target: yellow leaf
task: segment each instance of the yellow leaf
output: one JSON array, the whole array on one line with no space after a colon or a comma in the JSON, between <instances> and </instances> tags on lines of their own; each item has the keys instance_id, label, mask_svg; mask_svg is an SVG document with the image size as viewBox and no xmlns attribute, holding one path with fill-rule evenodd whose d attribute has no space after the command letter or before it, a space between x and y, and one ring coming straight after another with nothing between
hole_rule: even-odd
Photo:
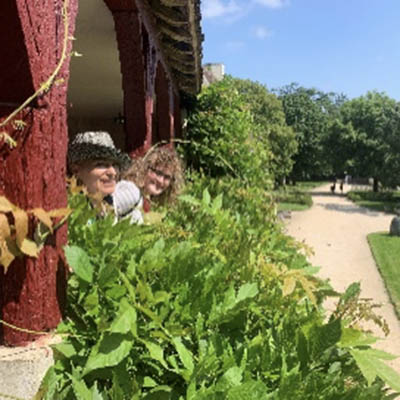
<instances>
[{"instance_id":1,"label":"yellow leaf","mask_svg":"<svg viewBox=\"0 0 400 400\"><path fill-rule=\"evenodd\" d=\"M81 185L78 185L76 177L67 178L68 190L72 195L83 193L83 194L87 194L87 191L85 187Z\"/></svg>"},{"instance_id":2,"label":"yellow leaf","mask_svg":"<svg viewBox=\"0 0 400 400\"><path fill-rule=\"evenodd\" d=\"M5 241L0 243L0 264L3 265L4 269L4 272L7 273L8 268L11 263L14 259L15 257L9 250L7 246Z\"/></svg>"},{"instance_id":3,"label":"yellow leaf","mask_svg":"<svg viewBox=\"0 0 400 400\"><path fill-rule=\"evenodd\" d=\"M56 209L48 211L48 214L51 218L68 216L73 211L69 208L59 208L61 209Z\"/></svg>"},{"instance_id":4,"label":"yellow leaf","mask_svg":"<svg viewBox=\"0 0 400 400\"><path fill-rule=\"evenodd\" d=\"M296 280L292 277L286 277L284 280L282 291L282 295L285 296L292 294L296 286Z\"/></svg>"},{"instance_id":5,"label":"yellow leaf","mask_svg":"<svg viewBox=\"0 0 400 400\"><path fill-rule=\"evenodd\" d=\"M7 217L3 214L0 214L0 241L6 240L11 234L10 228Z\"/></svg>"},{"instance_id":6,"label":"yellow leaf","mask_svg":"<svg viewBox=\"0 0 400 400\"><path fill-rule=\"evenodd\" d=\"M37 257L39 253L40 249L39 248L34 242L30 240L25 238L19 247L22 252L27 255L33 257Z\"/></svg>"},{"instance_id":7,"label":"yellow leaf","mask_svg":"<svg viewBox=\"0 0 400 400\"><path fill-rule=\"evenodd\" d=\"M3 131L1 132L0 133L0 140L4 140L11 148L16 147L17 143L7 132Z\"/></svg>"},{"instance_id":8,"label":"yellow leaf","mask_svg":"<svg viewBox=\"0 0 400 400\"><path fill-rule=\"evenodd\" d=\"M16 241L19 248L21 248L22 243L27 236L28 232L28 216L27 214L23 209L13 210L15 228L16 232Z\"/></svg>"},{"instance_id":9,"label":"yellow leaf","mask_svg":"<svg viewBox=\"0 0 400 400\"><path fill-rule=\"evenodd\" d=\"M53 232L52 223L52 221L49 214L44 210L41 208L36 208L32 210L31 211L35 217L37 217L42 223L48 227L51 232Z\"/></svg>"},{"instance_id":10,"label":"yellow leaf","mask_svg":"<svg viewBox=\"0 0 400 400\"><path fill-rule=\"evenodd\" d=\"M0 196L0 212L8 212L12 211L15 207L5 196Z\"/></svg>"},{"instance_id":11,"label":"yellow leaf","mask_svg":"<svg viewBox=\"0 0 400 400\"><path fill-rule=\"evenodd\" d=\"M156 212L147 212L149 213L144 213L143 217L145 225L146 224L156 224L161 223L163 218L164 218L165 214L163 214Z\"/></svg>"},{"instance_id":12,"label":"yellow leaf","mask_svg":"<svg viewBox=\"0 0 400 400\"><path fill-rule=\"evenodd\" d=\"M316 298L313 292L313 289L315 289L315 286L309 281L305 278L303 277L299 277L299 280L303 288L310 300L314 305L315 306L317 306L317 303Z\"/></svg>"},{"instance_id":13,"label":"yellow leaf","mask_svg":"<svg viewBox=\"0 0 400 400\"><path fill-rule=\"evenodd\" d=\"M22 120L14 120L13 122L13 126L15 129L22 130L27 124Z\"/></svg>"}]
</instances>

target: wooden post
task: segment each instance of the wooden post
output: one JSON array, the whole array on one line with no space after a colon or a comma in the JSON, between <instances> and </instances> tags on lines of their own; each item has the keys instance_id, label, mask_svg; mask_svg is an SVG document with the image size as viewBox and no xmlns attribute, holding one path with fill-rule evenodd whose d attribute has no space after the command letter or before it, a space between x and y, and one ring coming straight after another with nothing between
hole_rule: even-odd
<instances>
[{"instance_id":1,"label":"wooden post","mask_svg":"<svg viewBox=\"0 0 400 400\"><path fill-rule=\"evenodd\" d=\"M66 206L66 187L65 183L67 143L68 139L66 117L66 95L69 72L69 56L71 49L71 43L68 39L67 56L56 79L56 83L21 112L20 117L27 123L23 130L12 130L8 125L8 130L17 141L15 149L0 141L0 194L4 195L13 203L26 210L39 207L49 210ZM0 111L0 118L4 119L14 107L7 107L7 95L15 96L11 102L20 103L29 92L38 90L54 71L62 55L65 34L64 30L63 9L66 0L43 0L39 3L28 0L11 0L0 2L0 15L12 23L0 24L0 36L5 37L1 31L12 26L13 33L8 31L6 36L16 38L2 43L11 56L0 60L0 71L7 72L7 76L12 76L17 66L20 70L14 79L0 79L0 102L6 104ZM26 257L16 259L10 266L6 275L0 265L0 318L8 323L27 330L48 331L55 328L60 321L65 298L66 266L61 248L67 241L65 225L49 238L37 259ZM35 340L39 336L0 324L0 343L11 346L23 345ZM78 0L68 0L68 10L67 15L69 27L68 37L73 35ZM33 232L33 221L30 221L30 236Z\"/></svg>"},{"instance_id":2,"label":"wooden post","mask_svg":"<svg viewBox=\"0 0 400 400\"><path fill-rule=\"evenodd\" d=\"M158 35L157 30L148 14L148 8L144 6L143 2L135 1L111 0L105 0L106 3L113 15L114 19L121 66L122 79L124 95L124 106L126 145L126 151L133 157L143 155L157 141L167 141L173 139L175 128L180 133L180 110L172 107L179 107L179 96L174 87L172 77L168 71L158 43L156 39ZM179 120L174 120L177 116Z\"/></svg>"},{"instance_id":3,"label":"wooden post","mask_svg":"<svg viewBox=\"0 0 400 400\"><path fill-rule=\"evenodd\" d=\"M149 41L147 33L142 31L144 28L141 23L137 8L127 10L117 11L112 10L115 24L121 67L122 79L124 98L124 106L126 145L126 150L131 156L145 152L151 144L149 141L148 126L147 122L148 106L146 100L146 59L149 48Z\"/></svg>"}]
</instances>

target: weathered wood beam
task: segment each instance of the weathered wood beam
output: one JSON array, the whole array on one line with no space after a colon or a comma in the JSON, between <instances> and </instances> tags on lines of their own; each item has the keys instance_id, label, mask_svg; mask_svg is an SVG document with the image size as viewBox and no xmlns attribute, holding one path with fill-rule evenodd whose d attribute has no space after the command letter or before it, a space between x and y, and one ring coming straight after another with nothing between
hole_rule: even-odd
<instances>
[{"instance_id":1,"label":"weathered wood beam","mask_svg":"<svg viewBox=\"0 0 400 400\"><path fill-rule=\"evenodd\" d=\"M170 28L163 24L163 25L160 24L159 28L161 33L171 38L176 41L185 43L192 44L192 38L189 33L182 30L178 30L180 31L178 32Z\"/></svg>"},{"instance_id":2,"label":"weathered wood beam","mask_svg":"<svg viewBox=\"0 0 400 400\"><path fill-rule=\"evenodd\" d=\"M180 12L181 8L173 8L164 6L158 2L155 2L153 9L153 13L155 17L160 19L170 25L176 27L188 26L188 21L186 13Z\"/></svg>"},{"instance_id":3,"label":"weathered wood beam","mask_svg":"<svg viewBox=\"0 0 400 400\"><path fill-rule=\"evenodd\" d=\"M177 6L179 7L186 6L187 4L187 0L160 0L161 4L166 5L164 6L173 7Z\"/></svg>"}]
</instances>

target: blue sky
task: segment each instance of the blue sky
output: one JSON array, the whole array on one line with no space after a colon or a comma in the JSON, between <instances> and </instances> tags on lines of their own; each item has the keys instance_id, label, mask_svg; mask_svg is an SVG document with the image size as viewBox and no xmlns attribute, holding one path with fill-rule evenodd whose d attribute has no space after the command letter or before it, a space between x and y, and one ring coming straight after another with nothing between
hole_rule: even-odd
<instances>
[{"instance_id":1,"label":"blue sky","mask_svg":"<svg viewBox=\"0 0 400 400\"><path fill-rule=\"evenodd\" d=\"M239 78L246 78L263 83L270 89L296 82L305 87L314 87L325 92L331 91L345 94L350 98L361 96L369 90L382 91L400 102L400 0L201 0L202 16L202 29L205 37L203 44L203 63L214 62L223 62L227 73Z\"/></svg>"}]
</instances>

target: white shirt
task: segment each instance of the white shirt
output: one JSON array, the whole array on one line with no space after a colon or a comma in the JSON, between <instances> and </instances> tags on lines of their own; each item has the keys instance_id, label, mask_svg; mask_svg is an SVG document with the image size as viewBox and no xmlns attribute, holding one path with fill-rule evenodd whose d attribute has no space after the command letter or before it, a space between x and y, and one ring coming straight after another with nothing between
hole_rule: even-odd
<instances>
[{"instance_id":1,"label":"white shirt","mask_svg":"<svg viewBox=\"0 0 400 400\"><path fill-rule=\"evenodd\" d=\"M114 208L118 220L125 218L130 218L131 223L139 224L143 224L143 216L142 212L143 202L143 198L141 194L140 190L133 182L122 180L117 183L115 190L112 195Z\"/></svg>"}]
</instances>

